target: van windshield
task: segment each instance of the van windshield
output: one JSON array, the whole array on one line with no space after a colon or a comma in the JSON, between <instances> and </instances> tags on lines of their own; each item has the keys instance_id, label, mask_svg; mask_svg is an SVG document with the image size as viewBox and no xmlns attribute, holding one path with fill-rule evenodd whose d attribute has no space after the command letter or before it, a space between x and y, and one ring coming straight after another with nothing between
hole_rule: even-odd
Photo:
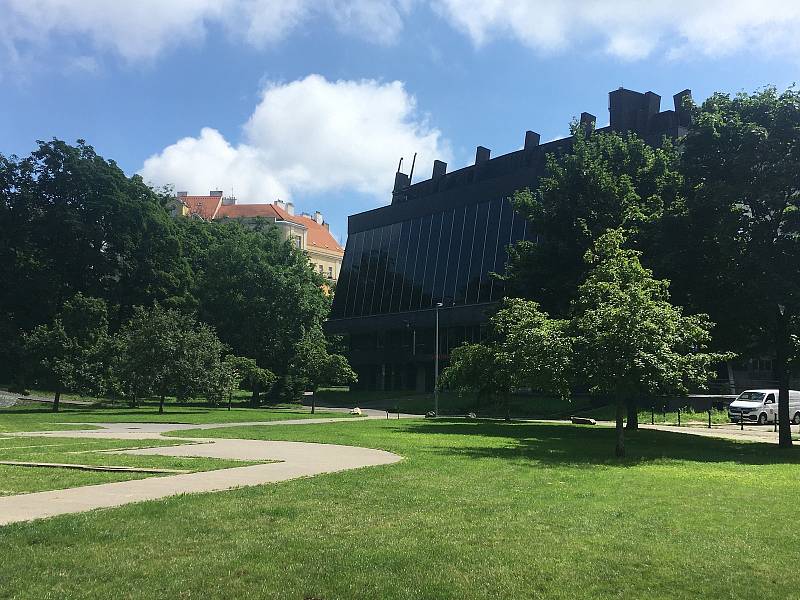
<instances>
[{"instance_id":1,"label":"van windshield","mask_svg":"<svg viewBox=\"0 0 800 600\"><path fill-rule=\"evenodd\" d=\"M737 401L760 402L764 399L765 394L760 392L743 392L737 399Z\"/></svg>"}]
</instances>

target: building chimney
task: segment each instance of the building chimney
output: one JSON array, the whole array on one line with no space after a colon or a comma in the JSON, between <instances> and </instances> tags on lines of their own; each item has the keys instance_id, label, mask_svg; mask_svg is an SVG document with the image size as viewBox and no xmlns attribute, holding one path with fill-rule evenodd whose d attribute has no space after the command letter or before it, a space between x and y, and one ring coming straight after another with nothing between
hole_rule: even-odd
<instances>
[{"instance_id":1,"label":"building chimney","mask_svg":"<svg viewBox=\"0 0 800 600\"><path fill-rule=\"evenodd\" d=\"M446 174L447 163L439 160L434 160L433 167L432 175L432 179L435 180L440 178Z\"/></svg>"},{"instance_id":2,"label":"building chimney","mask_svg":"<svg viewBox=\"0 0 800 600\"><path fill-rule=\"evenodd\" d=\"M486 162L490 159L490 155L491 151L487 148L482 146L478 146L476 150L475 165L480 164Z\"/></svg>"},{"instance_id":3,"label":"building chimney","mask_svg":"<svg viewBox=\"0 0 800 600\"><path fill-rule=\"evenodd\" d=\"M540 134L536 132L528 130L525 135L524 150L530 150L540 145Z\"/></svg>"},{"instance_id":4,"label":"building chimney","mask_svg":"<svg viewBox=\"0 0 800 600\"><path fill-rule=\"evenodd\" d=\"M319 224L322 225L324 221L323 216L321 212L317 210L314 214L314 221Z\"/></svg>"},{"instance_id":5,"label":"building chimney","mask_svg":"<svg viewBox=\"0 0 800 600\"><path fill-rule=\"evenodd\" d=\"M219 190L212 190L209 192L209 196L214 197L222 197L223 195L223 191Z\"/></svg>"},{"instance_id":6,"label":"building chimney","mask_svg":"<svg viewBox=\"0 0 800 600\"><path fill-rule=\"evenodd\" d=\"M580 116L580 126L588 133L594 129L596 121L596 117L590 113L586 112L582 112Z\"/></svg>"},{"instance_id":7,"label":"building chimney","mask_svg":"<svg viewBox=\"0 0 800 600\"><path fill-rule=\"evenodd\" d=\"M279 200L275 200L273 204L277 207L281 209L281 210L285 210L286 207L284 202Z\"/></svg>"},{"instance_id":8,"label":"building chimney","mask_svg":"<svg viewBox=\"0 0 800 600\"><path fill-rule=\"evenodd\" d=\"M286 207L285 209L289 215L294 215L294 206L292 202L288 202L286 203Z\"/></svg>"},{"instance_id":9,"label":"building chimney","mask_svg":"<svg viewBox=\"0 0 800 600\"><path fill-rule=\"evenodd\" d=\"M187 191L179 191L177 192L176 193L176 197L180 198L189 196Z\"/></svg>"}]
</instances>

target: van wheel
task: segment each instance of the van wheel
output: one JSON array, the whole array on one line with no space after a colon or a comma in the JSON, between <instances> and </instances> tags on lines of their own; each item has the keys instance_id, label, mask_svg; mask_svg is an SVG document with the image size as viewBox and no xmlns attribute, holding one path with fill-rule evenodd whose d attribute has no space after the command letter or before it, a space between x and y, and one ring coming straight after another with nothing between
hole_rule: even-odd
<instances>
[{"instance_id":1,"label":"van wheel","mask_svg":"<svg viewBox=\"0 0 800 600\"><path fill-rule=\"evenodd\" d=\"M792 423L796 425L800 425L800 412L796 412L798 413L795 413L792 419Z\"/></svg>"},{"instance_id":2,"label":"van wheel","mask_svg":"<svg viewBox=\"0 0 800 600\"><path fill-rule=\"evenodd\" d=\"M759 425L763 425L767 424L767 417L766 413L761 413L758 419L758 423Z\"/></svg>"}]
</instances>

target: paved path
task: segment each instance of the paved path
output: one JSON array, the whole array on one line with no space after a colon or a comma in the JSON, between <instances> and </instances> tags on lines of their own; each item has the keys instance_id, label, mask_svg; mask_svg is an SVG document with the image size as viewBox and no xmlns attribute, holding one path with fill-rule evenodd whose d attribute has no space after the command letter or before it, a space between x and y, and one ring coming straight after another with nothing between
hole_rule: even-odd
<instances>
[{"instance_id":1,"label":"paved path","mask_svg":"<svg viewBox=\"0 0 800 600\"><path fill-rule=\"evenodd\" d=\"M252 486L364 467L391 464L401 460L400 456L382 450L327 444L206 438L171 438L161 435L165 430L223 427L246 424L214 424L177 426L173 424L95 424L105 428L99 430L20 433L15 435L38 435L49 437L137 439L172 439L181 441L183 445L120 451L128 454L235 459L251 461L268 460L280 462L87 486L68 489L0 497L0 525L102 508L115 507L134 502L159 499L178 494L219 491L246 486ZM305 424L336 421L336 419L305 419L294 421L257 422L258 425ZM341 424L380 416L338 420Z\"/></svg>"}]
</instances>

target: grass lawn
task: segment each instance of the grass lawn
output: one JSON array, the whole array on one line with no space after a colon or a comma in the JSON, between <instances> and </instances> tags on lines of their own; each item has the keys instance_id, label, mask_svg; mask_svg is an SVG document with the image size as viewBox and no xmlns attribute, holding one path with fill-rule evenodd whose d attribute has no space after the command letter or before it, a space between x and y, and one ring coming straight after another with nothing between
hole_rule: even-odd
<instances>
[{"instance_id":1,"label":"grass lawn","mask_svg":"<svg viewBox=\"0 0 800 600\"><path fill-rule=\"evenodd\" d=\"M336 413L317 410L313 416L308 408L292 405L279 405L274 407L254 409L248 408L235 408L229 411L225 408L186 406L171 404L165 408L164 414L159 414L157 406L145 405L138 408L114 408L62 406L59 412L53 413L50 406L31 406L0 409L0 432L83 429L87 428L73 423L122 422L169 423L185 423L194 424L262 421L330 417L349 417L347 413Z\"/></svg>"},{"instance_id":2,"label":"grass lawn","mask_svg":"<svg viewBox=\"0 0 800 600\"><path fill-rule=\"evenodd\" d=\"M203 432L204 436L329 442L381 448L404 455L402 463L220 493L185 496L0 528L3 567L0 571L0 598L266 598L295 599L650 598L785 598L798 596L792 568L800 559L793 529L800 471L800 452L779 453L775 446L710 439L658 431L641 431L628 436L628 460L613 460L613 430L565 425L469 421L377 420L323 425L230 428Z\"/></svg>"},{"instance_id":3,"label":"grass lawn","mask_svg":"<svg viewBox=\"0 0 800 600\"><path fill-rule=\"evenodd\" d=\"M203 471L246 465L255 463L232 460L155 456L143 456L105 453L99 451L115 449L126 449L174 445L179 442L164 440L147 440L141 441L100 439L94 440L24 436L0 438L0 460L11 461L95 465L107 465ZM84 471L67 468L31 467L0 465L0 496L5 495L51 490L149 477L162 475L145 473Z\"/></svg>"},{"instance_id":4,"label":"grass lawn","mask_svg":"<svg viewBox=\"0 0 800 600\"><path fill-rule=\"evenodd\" d=\"M639 423L650 424L652 419L656 425L662 424L677 425L678 419L678 411L669 411L665 413L657 409L652 414L649 409L639 410ZM583 411L576 411L576 414L601 420L615 421L615 406L610 405ZM688 407L681 410L681 424L696 423L707 424L709 414L705 411L695 411ZM730 423L727 410L711 410L712 424L726 424Z\"/></svg>"}]
</instances>

